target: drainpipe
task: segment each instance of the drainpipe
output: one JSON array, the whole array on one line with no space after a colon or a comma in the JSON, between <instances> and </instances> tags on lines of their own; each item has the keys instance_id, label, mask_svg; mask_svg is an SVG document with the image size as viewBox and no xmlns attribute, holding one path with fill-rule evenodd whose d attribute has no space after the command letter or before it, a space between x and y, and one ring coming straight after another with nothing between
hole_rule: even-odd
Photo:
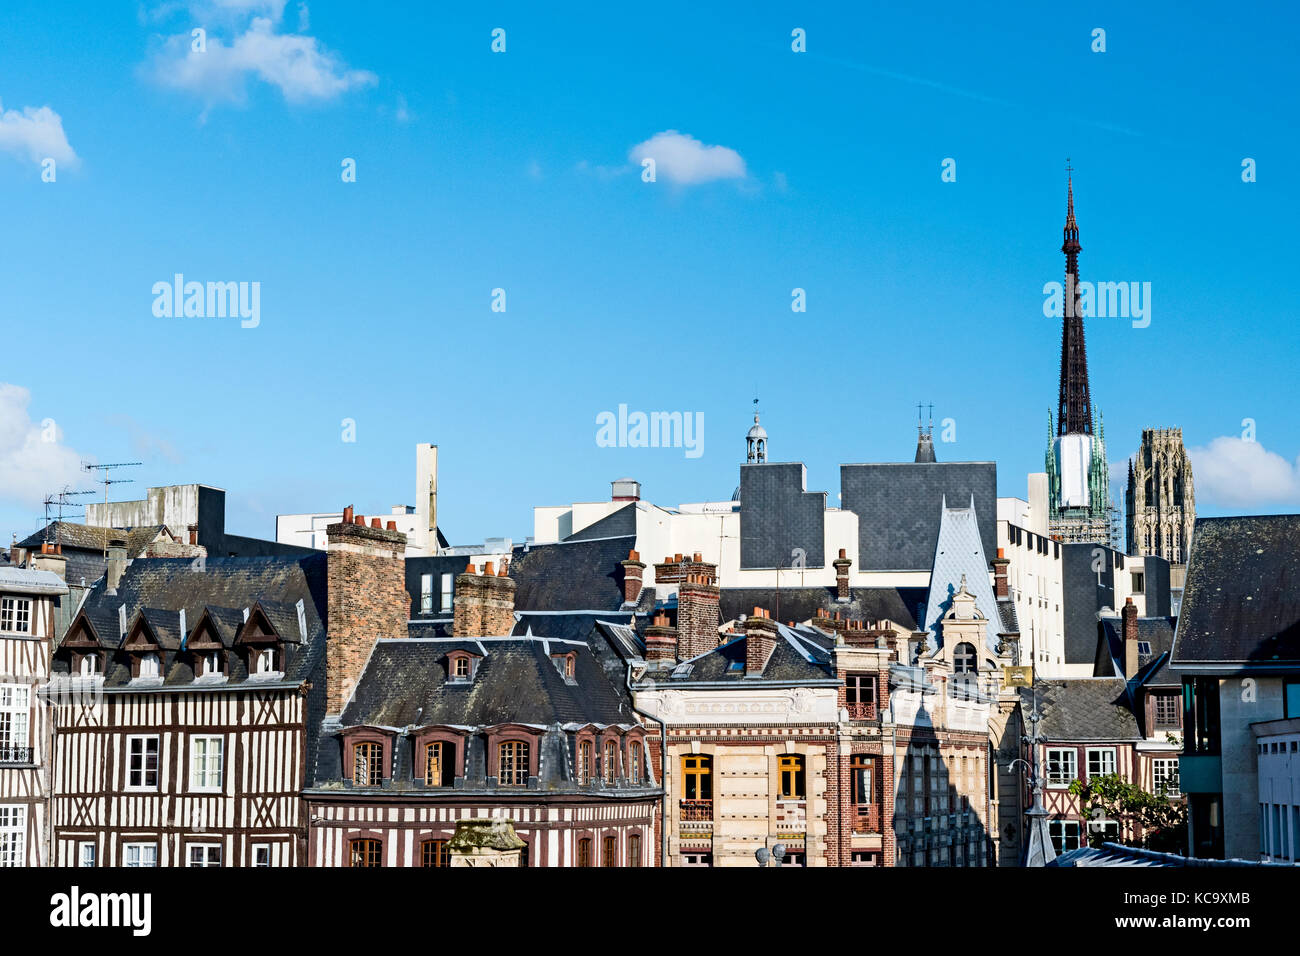
<instances>
[{"instance_id":1,"label":"drainpipe","mask_svg":"<svg viewBox=\"0 0 1300 956\"><path fill-rule=\"evenodd\" d=\"M630 707L639 716L659 725L661 740L661 763L660 784L662 793L661 802L661 840L660 852L662 868L668 868L668 829L669 817L668 794L666 786L667 749L666 725L662 720L652 717L635 706L635 698L631 681L632 665L629 661L626 672L625 684L629 693Z\"/></svg>"}]
</instances>

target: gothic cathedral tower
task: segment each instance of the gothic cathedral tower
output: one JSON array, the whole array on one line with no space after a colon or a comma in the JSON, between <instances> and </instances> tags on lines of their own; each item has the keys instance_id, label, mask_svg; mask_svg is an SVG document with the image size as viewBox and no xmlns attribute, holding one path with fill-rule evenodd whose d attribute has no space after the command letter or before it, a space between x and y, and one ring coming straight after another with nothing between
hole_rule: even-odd
<instances>
[{"instance_id":1,"label":"gothic cathedral tower","mask_svg":"<svg viewBox=\"0 0 1300 956\"><path fill-rule=\"evenodd\" d=\"M1176 566L1187 564L1195 518L1192 467L1184 445L1180 428L1143 429L1141 448L1129 466L1126 515L1128 553L1135 555L1156 555Z\"/></svg>"},{"instance_id":2,"label":"gothic cathedral tower","mask_svg":"<svg viewBox=\"0 0 1300 956\"><path fill-rule=\"evenodd\" d=\"M1071 175L1067 188L1067 214L1061 251L1066 255L1066 270L1062 309L1062 338L1058 406L1054 436L1052 419L1049 412L1049 445L1045 456L1049 485L1049 533L1063 542L1087 542L1112 545L1111 506L1109 495L1109 475L1104 438L1104 427L1091 403L1077 260L1081 249L1074 209Z\"/></svg>"}]
</instances>

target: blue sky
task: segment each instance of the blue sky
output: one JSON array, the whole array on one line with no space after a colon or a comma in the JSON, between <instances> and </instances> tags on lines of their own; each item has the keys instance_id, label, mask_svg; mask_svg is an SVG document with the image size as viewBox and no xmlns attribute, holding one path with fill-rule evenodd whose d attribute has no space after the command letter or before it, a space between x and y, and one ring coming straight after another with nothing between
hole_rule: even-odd
<instances>
[{"instance_id":1,"label":"blue sky","mask_svg":"<svg viewBox=\"0 0 1300 956\"><path fill-rule=\"evenodd\" d=\"M40 494L79 481L79 460L145 462L114 495L142 495L146 486L198 481L227 488L230 530L270 537L276 513L411 503L415 442L440 444L442 524L455 542L530 533L532 505L598 499L624 473L641 479L646 497L665 504L729 496L757 395L775 459L806 461L809 489L837 494L839 462L910 459L918 400L955 422L956 442L936 444L941 460L997 460L1001 494L1024 495L1026 472L1040 470L1058 374L1059 322L1043 316L1043 283L1061 279L1066 156L1073 160L1083 280L1151 282L1151 325L1100 317L1086 323L1093 398L1103 412L1112 463L1134 453L1143 427L1181 425L1194 457L1201 514L1300 510L1300 425L1295 418L1297 201L1293 3L1234 9L1209 4L940 6L751 4L727 14L674 3L557 13L534 4L393 5L199 0L193 3L7 3L0 11L0 282L5 347L0 390L0 530L26 533L38 526ZM179 272L191 280L260 282L260 325L246 329L230 318L156 318L151 287ZM596 416L619 408L703 413L704 450L597 447ZM636 147L672 130L674 135L652 183L643 182ZM190 52L192 28L206 29L205 53ZM806 30L807 53L791 51L792 29ZM791 312L793 288L806 290L807 312ZM506 52L491 52L493 28L506 30ZM43 183L41 159L53 156L57 180ZM956 160L956 182L940 181L943 159ZM1257 161L1257 182L1242 182L1244 158ZM341 181L343 159L356 160L356 182ZM491 311L495 288L506 290L506 312ZM1106 52L1092 52L1094 28L1105 29ZM356 421L356 442L342 441L342 420ZM1256 442L1242 442L1243 419L1254 420ZM52 419L58 442L38 440Z\"/></svg>"}]
</instances>

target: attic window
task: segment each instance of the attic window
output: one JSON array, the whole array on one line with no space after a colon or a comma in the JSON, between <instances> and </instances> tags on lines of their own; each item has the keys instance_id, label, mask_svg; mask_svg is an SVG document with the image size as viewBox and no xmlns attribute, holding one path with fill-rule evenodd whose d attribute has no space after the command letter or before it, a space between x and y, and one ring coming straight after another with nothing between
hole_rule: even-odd
<instances>
[{"instance_id":1,"label":"attic window","mask_svg":"<svg viewBox=\"0 0 1300 956\"><path fill-rule=\"evenodd\" d=\"M448 681L454 683L466 683L472 680L475 669L475 657L461 650L460 652L453 652L448 655Z\"/></svg>"},{"instance_id":2,"label":"attic window","mask_svg":"<svg viewBox=\"0 0 1300 956\"><path fill-rule=\"evenodd\" d=\"M568 681L574 681L576 673L576 654L572 652L561 655L553 655L552 660L558 672Z\"/></svg>"},{"instance_id":3,"label":"attic window","mask_svg":"<svg viewBox=\"0 0 1300 956\"><path fill-rule=\"evenodd\" d=\"M150 652L142 655L140 659L139 668L139 678L156 678L160 676L160 662L158 654Z\"/></svg>"},{"instance_id":4,"label":"attic window","mask_svg":"<svg viewBox=\"0 0 1300 956\"><path fill-rule=\"evenodd\" d=\"M1151 646L1149 641L1137 641L1137 647L1138 655L1140 660L1145 660L1151 658Z\"/></svg>"},{"instance_id":5,"label":"attic window","mask_svg":"<svg viewBox=\"0 0 1300 956\"><path fill-rule=\"evenodd\" d=\"M206 651L202 653L200 665L200 676L206 677L220 675L221 673L221 666L220 651Z\"/></svg>"},{"instance_id":6,"label":"attic window","mask_svg":"<svg viewBox=\"0 0 1300 956\"><path fill-rule=\"evenodd\" d=\"M88 653L81 656L79 663L79 672L81 677L90 677L95 676L98 672L98 655L94 653Z\"/></svg>"},{"instance_id":7,"label":"attic window","mask_svg":"<svg viewBox=\"0 0 1300 956\"><path fill-rule=\"evenodd\" d=\"M745 660L736 660L730 662L728 665L728 671L742 671L745 667Z\"/></svg>"},{"instance_id":8,"label":"attic window","mask_svg":"<svg viewBox=\"0 0 1300 956\"><path fill-rule=\"evenodd\" d=\"M276 653L274 648L265 648L256 652L255 661L254 665L256 674L266 674L273 673L276 669Z\"/></svg>"}]
</instances>

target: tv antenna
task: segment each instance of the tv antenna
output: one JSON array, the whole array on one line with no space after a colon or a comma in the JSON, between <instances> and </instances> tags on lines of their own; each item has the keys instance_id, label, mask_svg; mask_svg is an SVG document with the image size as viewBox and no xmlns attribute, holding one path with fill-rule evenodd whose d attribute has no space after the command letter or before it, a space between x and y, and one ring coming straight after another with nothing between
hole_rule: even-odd
<instances>
[{"instance_id":1,"label":"tv antenna","mask_svg":"<svg viewBox=\"0 0 1300 956\"><path fill-rule=\"evenodd\" d=\"M61 528L64 518L65 508L74 506L68 499L75 496L89 495L96 493L92 490L73 491L66 485L62 491L44 496L44 522L43 543L49 543L49 532L51 521L51 508L57 509L57 513L55 533L55 545L60 544Z\"/></svg>"},{"instance_id":2,"label":"tv antenna","mask_svg":"<svg viewBox=\"0 0 1300 956\"><path fill-rule=\"evenodd\" d=\"M110 477L111 470L126 467L143 465L143 462L133 462L98 464L83 462L82 466L85 471L90 472L98 471L102 475L96 480L104 486L105 519L107 519L107 509L109 486L113 484L133 482L133 479L126 478L120 479L114 479ZM108 535L107 524L104 528L104 557L107 558Z\"/></svg>"}]
</instances>

